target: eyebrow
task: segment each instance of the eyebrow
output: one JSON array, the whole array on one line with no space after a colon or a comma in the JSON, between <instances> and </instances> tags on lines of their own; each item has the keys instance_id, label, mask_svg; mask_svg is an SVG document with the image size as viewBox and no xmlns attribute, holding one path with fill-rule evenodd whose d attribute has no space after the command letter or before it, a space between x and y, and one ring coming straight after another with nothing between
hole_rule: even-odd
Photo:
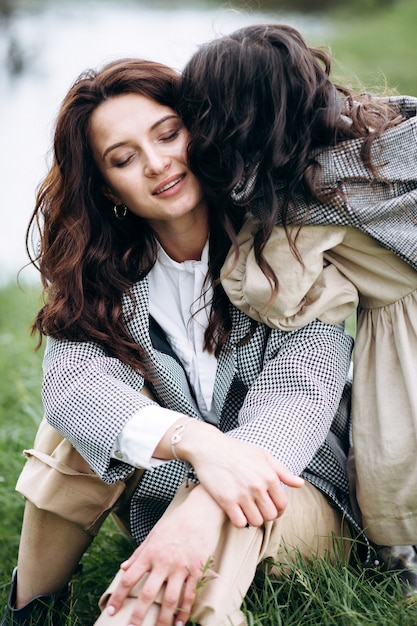
<instances>
[{"instance_id":1,"label":"eyebrow","mask_svg":"<svg viewBox=\"0 0 417 626\"><path fill-rule=\"evenodd\" d=\"M169 114L156 121L150 128L149 130L152 131L169 119L179 119L179 116L175 114ZM103 161L104 161L109 152L119 147L123 146L127 142L119 142L114 144L113 144L107 148L104 152L102 157Z\"/></svg>"}]
</instances>

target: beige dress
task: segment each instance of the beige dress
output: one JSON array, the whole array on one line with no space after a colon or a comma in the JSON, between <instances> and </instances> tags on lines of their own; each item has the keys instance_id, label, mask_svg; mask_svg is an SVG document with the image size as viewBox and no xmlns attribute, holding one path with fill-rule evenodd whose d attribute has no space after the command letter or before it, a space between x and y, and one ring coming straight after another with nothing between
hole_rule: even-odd
<instances>
[{"instance_id":1,"label":"beige dress","mask_svg":"<svg viewBox=\"0 0 417 626\"><path fill-rule=\"evenodd\" d=\"M252 240L254 225L249 223L240 235L240 253L237 265L231 251L224 266L222 282L231 300L253 317L273 327L292 329L308 322L315 317L331 323L338 323L353 304L354 298L348 299L349 284L360 292L354 358L354 375L352 405L353 445L356 471L355 488L367 535L376 543L382 545L417 544L417 272L393 253L356 229L336 226L306 226L301 229L296 244L304 261L304 267L291 254L283 228L276 227L265 249L265 255L278 276L280 285L278 296L271 302L271 287L254 260ZM323 277L329 267L339 270L329 283Z\"/></svg>"}]
</instances>

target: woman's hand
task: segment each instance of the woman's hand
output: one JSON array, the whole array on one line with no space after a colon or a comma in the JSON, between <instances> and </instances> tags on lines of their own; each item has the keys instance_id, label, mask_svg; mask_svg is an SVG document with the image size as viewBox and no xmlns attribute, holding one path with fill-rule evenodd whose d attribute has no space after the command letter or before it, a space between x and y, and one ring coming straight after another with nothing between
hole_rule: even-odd
<instances>
[{"instance_id":1,"label":"woman's hand","mask_svg":"<svg viewBox=\"0 0 417 626\"><path fill-rule=\"evenodd\" d=\"M194 420L188 423L181 441L177 446L179 456L188 460L194 467L199 480L223 510L236 527L243 527L247 525L260 526L265 522L278 518L286 508L288 501L282 483L292 487L300 487L305 483L302 479L294 475L267 451L254 445L227 436L215 427Z\"/></svg>"},{"instance_id":2,"label":"woman's hand","mask_svg":"<svg viewBox=\"0 0 417 626\"><path fill-rule=\"evenodd\" d=\"M186 623L189 617L198 584L205 567L209 563L218 542L225 516L223 512L203 487L199 485L190 491L184 501L178 506L168 511L155 526L142 544L122 566L124 573L116 589L110 597L106 610L111 615L118 611L131 589L146 573L146 579L139 592L129 624L135 626L141 625L150 607L157 599L161 606L156 626L172 626L175 616L175 623Z\"/></svg>"},{"instance_id":3,"label":"woman's hand","mask_svg":"<svg viewBox=\"0 0 417 626\"><path fill-rule=\"evenodd\" d=\"M219 505L236 527L243 527L247 525L260 526L265 522L277 519L287 506L287 497L282 483L292 487L302 487L304 480L296 476L268 452L262 448L228 436L213 425L194 419L184 419L185 415L165 433L154 452L155 457L165 459L172 458L172 438L180 424L187 424L175 444L175 451L178 458L189 461L194 467L200 482Z\"/></svg>"}]
</instances>

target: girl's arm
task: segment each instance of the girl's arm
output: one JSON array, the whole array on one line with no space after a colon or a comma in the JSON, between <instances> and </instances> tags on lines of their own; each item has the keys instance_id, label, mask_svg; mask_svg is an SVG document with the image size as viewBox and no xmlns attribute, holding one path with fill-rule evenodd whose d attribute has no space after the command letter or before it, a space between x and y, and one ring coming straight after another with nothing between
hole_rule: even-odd
<instances>
[{"instance_id":1,"label":"girl's arm","mask_svg":"<svg viewBox=\"0 0 417 626\"><path fill-rule=\"evenodd\" d=\"M273 328L291 330L302 327L316 318L327 323L338 324L345 320L358 306L358 295L356 287L332 265L324 260L323 255L325 251L333 248L344 240L345 228L336 226L318 226L288 227L288 232L295 245L302 262L296 256L290 245L285 229L279 225L275 227L263 250L263 256L278 278L278 291L274 295L273 284L258 265L254 252L254 236L258 227L256 222L249 218L238 235L239 256L236 262L233 249L229 252L222 269L221 279L223 287L232 303L252 318Z\"/></svg>"}]
</instances>

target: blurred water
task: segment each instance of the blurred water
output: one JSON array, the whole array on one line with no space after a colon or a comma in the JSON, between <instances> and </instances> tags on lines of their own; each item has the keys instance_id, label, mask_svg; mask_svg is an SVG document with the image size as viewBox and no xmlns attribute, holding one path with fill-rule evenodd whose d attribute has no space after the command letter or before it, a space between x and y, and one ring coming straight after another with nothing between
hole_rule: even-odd
<instances>
[{"instance_id":1,"label":"blurred water","mask_svg":"<svg viewBox=\"0 0 417 626\"><path fill-rule=\"evenodd\" d=\"M306 35L317 34L318 38L326 26L321 20L281 14L245 13L231 9L195 8L155 9L129 4L102 2L51 3L42 12L16 13L0 32L0 199L2 206L0 213L0 285L13 278L27 261L24 245L25 230L34 204L36 188L47 169L53 123L60 101L76 76L88 67L96 67L109 60L125 56L139 56L163 62L180 69L199 44L247 24L272 20L291 23ZM30 268L24 270L21 278L30 281L38 278L36 272ZM13 64L14 73L7 69L7 60Z\"/></svg>"}]
</instances>

